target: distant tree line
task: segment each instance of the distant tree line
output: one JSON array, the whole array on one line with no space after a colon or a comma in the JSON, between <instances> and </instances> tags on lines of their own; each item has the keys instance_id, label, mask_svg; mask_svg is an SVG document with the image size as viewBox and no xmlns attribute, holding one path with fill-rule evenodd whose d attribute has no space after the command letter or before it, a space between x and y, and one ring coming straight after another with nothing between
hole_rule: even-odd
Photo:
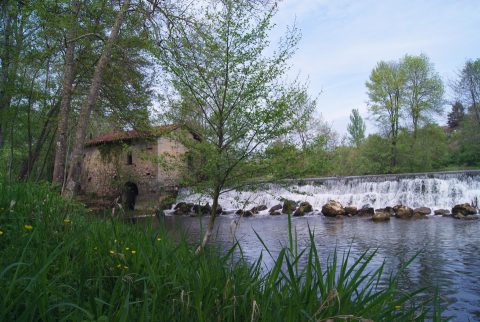
<instances>
[{"instance_id":1,"label":"distant tree line","mask_svg":"<svg viewBox=\"0 0 480 322\"><path fill-rule=\"evenodd\" d=\"M381 61L374 68L366 84L368 98L368 115L361 116L358 109L352 109L346 135L342 140L331 128L326 121L322 121L323 126L312 129L311 139L307 145L298 146L291 139L276 143L267 149L267 157L278 169L271 174L275 176L293 176L354 175L426 171L472 168L480 168L480 111L479 107L480 87L480 59L467 61L458 73L457 78L450 85L455 96L446 99L443 80L438 75L428 57L424 55L414 56L406 55L398 61ZM378 131L367 136L364 118L369 118L376 123ZM452 109L447 113L448 121L446 125L436 124L435 117L445 116L444 108L449 105Z\"/></svg>"}]
</instances>

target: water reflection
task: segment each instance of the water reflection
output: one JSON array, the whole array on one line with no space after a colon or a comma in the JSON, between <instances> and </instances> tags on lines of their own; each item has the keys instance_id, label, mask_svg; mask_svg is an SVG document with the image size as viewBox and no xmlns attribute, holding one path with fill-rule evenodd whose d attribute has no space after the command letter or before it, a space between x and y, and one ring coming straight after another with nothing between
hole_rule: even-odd
<instances>
[{"instance_id":1,"label":"water reflection","mask_svg":"<svg viewBox=\"0 0 480 322\"><path fill-rule=\"evenodd\" d=\"M401 287L406 290L422 287L439 287L446 316L452 316L457 321L480 320L480 284L477 279L480 274L480 221L462 221L449 218L432 217L425 220L407 220L393 219L388 222L374 223L366 218L351 218L339 219L320 216L308 216L292 219L300 250L309 243L309 228L314 231L316 245L323 262L336 249L341 253L351 248L352 258L356 258L368 249L378 249L378 253L370 268L375 269L385 261L386 271L396 271L407 261L419 252L418 256L403 274L401 281ZM225 249L229 248L236 238L240 242L244 255L253 261L259 257L264 248L256 236L254 230L258 233L275 257L283 246L288 245L288 224L286 216L259 216L252 218L242 218L235 230L232 222L234 218L230 216L222 216L217 219L216 233L213 242ZM201 231L206 226L208 218L198 218L171 216L163 219L165 225L169 231L175 234L185 232L191 242L198 242L201 237ZM264 251L264 264L267 268L274 263ZM429 290L431 296L434 289Z\"/></svg>"}]
</instances>

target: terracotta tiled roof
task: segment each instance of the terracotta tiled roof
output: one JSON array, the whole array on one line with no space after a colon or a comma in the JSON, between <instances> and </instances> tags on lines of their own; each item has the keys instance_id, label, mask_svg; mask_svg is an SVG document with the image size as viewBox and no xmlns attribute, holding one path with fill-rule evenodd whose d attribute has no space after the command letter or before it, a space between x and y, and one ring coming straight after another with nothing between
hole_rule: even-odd
<instances>
[{"instance_id":1,"label":"terracotta tiled roof","mask_svg":"<svg viewBox=\"0 0 480 322\"><path fill-rule=\"evenodd\" d=\"M134 130L126 131L117 131L104 134L97 137L87 142L85 146L93 146L109 142L124 141L143 138L151 138L156 137L171 131L175 130L180 126L176 125L165 125L161 126L152 127L152 129L147 131L138 131Z\"/></svg>"}]
</instances>

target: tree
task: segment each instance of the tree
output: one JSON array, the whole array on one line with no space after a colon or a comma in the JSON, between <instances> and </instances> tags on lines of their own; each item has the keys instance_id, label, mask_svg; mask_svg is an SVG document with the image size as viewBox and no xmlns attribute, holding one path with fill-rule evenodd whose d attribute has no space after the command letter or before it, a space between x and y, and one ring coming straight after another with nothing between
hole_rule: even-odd
<instances>
[{"instance_id":1,"label":"tree","mask_svg":"<svg viewBox=\"0 0 480 322\"><path fill-rule=\"evenodd\" d=\"M391 164L394 168L397 164L397 147L396 147L399 128L399 123L401 114L402 98L402 92L404 87L405 79L404 71L400 64L396 62L388 62L380 61L372 71L369 79L366 83L369 99L369 109L375 118L379 126L385 128L391 143Z\"/></svg>"},{"instance_id":2,"label":"tree","mask_svg":"<svg viewBox=\"0 0 480 322\"><path fill-rule=\"evenodd\" d=\"M366 126L362 118L359 113L358 109L352 109L352 111L350 117L350 122L347 127L347 129L349 136L349 142L357 147L359 147L362 142L363 142L365 138L365 134Z\"/></svg>"},{"instance_id":3,"label":"tree","mask_svg":"<svg viewBox=\"0 0 480 322\"><path fill-rule=\"evenodd\" d=\"M75 41L78 15L80 11L81 4L76 1L71 1L71 11L65 15L68 19L67 30L67 36L65 40L65 46L64 71L60 106L57 130L55 141L55 154L53 168L52 182L63 185L65 174L65 170L67 151L68 122L71 105L73 85L75 77Z\"/></svg>"},{"instance_id":4,"label":"tree","mask_svg":"<svg viewBox=\"0 0 480 322\"><path fill-rule=\"evenodd\" d=\"M210 5L205 12L198 13L198 20L193 23L175 26L171 31L171 36L159 53L164 68L170 75L172 84L182 101L172 112L171 118L198 136L200 140L189 140L187 135L182 140L187 147L193 160L197 160L201 165L190 170L189 177L200 177L204 179L197 187L212 197L211 217L203 239L196 252L201 252L208 242L212 233L217 214L218 200L227 187L233 188L251 178L259 175L256 159L256 155L269 144L290 132L296 126L295 105L299 98L297 85L285 86L281 79L287 69L287 60L292 56L299 37L293 28L282 40L274 54L267 56L265 51L269 45L268 31L271 27L271 20L276 11L275 3L260 13L249 1L224 0Z\"/></svg>"},{"instance_id":5,"label":"tree","mask_svg":"<svg viewBox=\"0 0 480 322\"><path fill-rule=\"evenodd\" d=\"M72 196L76 194L78 189L81 171L81 157L84 148L86 133L89 122L92 109L97 99L104 70L110 58L114 43L119 34L125 16L130 6L130 0L125 0L118 12L115 22L102 54L95 67L95 70L91 82L90 88L81 109L75 135L70 167L66 184L66 194Z\"/></svg>"},{"instance_id":6,"label":"tree","mask_svg":"<svg viewBox=\"0 0 480 322\"><path fill-rule=\"evenodd\" d=\"M459 96L470 110L471 111L476 122L480 124L480 59L473 60L475 61L469 60L465 63L465 67L461 70L458 81L453 86Z\"/></svg>"},{"instance_id":7,"label":"tree","mask_svg":"<svg viewBox=\"0 0 480 322\"><path fill-rule=\"evenodd\" d=\"M25 35L25 27L27 20L31 15L25 8L25 3L19 1L3 0L0 5L2 18L0 27L2 31L2 42L0 54L1 63L0 76L0 148L3 147L5 139L4 128L7 110L9 109L15 92L16 82L18 77L17 73L20 63Z\"/></svg>"},{"instance_id":8,"label":"tree","mask_svg":"<svg viewBox=\"0 0 480 322\"><path fill-rule=\"evenodd\" d=\"M452 105L452 110L448 114L448 125L450 129L455 129L459 127L460 123L464 117L465 113L463 105L458 101Z\"/></svg>"},{"instance_id":9,"label":"tree","mask_svg":"<svg viewBox=\"0 0 480 322\"><path fill-rule=\"evenodd\" d=\"M442 101L444 91L442 81L440 77L435 71L433 66L429 61L428 57L424 55L415 56L405 55L401 62L402 74L406 77L402 94L406 112L411 121L413 129L413 145L415 143L420 122L427 119L430 114L440 114L443 112Z\"/></svg>"}]
</instances>

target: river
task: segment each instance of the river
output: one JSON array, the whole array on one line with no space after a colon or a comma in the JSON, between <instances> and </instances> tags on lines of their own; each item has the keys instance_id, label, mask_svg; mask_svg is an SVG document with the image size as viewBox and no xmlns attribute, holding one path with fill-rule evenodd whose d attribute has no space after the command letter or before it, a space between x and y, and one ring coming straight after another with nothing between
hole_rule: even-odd
<instances>
[{"instance_id":1,"label":"river","mask_svg":"<svg viewBox=\"0 0 480 322\"><path fill-rule=\"evenodd\" d=\"M418 256L402 275L401 289L411 290L426 286L433 297L434 287L438 287L445 316L451 317L456 321L480 321L480 220L458 220L450 217L428 216L424 219L401 219L393 218L389 221L376 223L365 217L328 218L320 214L321 206L330 199L334 199L346 205L362 206L367 205L377 208L402 204L412 207L428 206L433 210L442 208L451 209L455 204L469 202L478 207L480 196L480 171L442 173L336 178L325 178L290 181L282 183L264 183L259 189L226 192L219 201L228 215L219 216L216 225L214 243L227 250L235 238L239 240L244 255L253 261L264 251L263 264L266 270L272 265L272 261L266 254L254 231L258 232L271 252L277 254L288 241L288 221L286 215L270 216L267 210L251 218L240 218L233 214L233 210L263 204L270 207L281 202L282 198L310 202L316 211L304 217L293 217L292 221L300 248L308 246L309 240L309 226L315 233L315 242L324 260L336 249L341 253L350 249L354 259L367 250L377 249L378 253L371 265L372 270L385 262L387 272L398 271L399 267L419 252ZM202 229L206 225L208 218L168 215L163 219L168 230L186 232L191 243L200 241ZM204 202L208 200L205 196L190 194L186 189L179 197L178 201Z\"/></svg>"}]
</instances>

